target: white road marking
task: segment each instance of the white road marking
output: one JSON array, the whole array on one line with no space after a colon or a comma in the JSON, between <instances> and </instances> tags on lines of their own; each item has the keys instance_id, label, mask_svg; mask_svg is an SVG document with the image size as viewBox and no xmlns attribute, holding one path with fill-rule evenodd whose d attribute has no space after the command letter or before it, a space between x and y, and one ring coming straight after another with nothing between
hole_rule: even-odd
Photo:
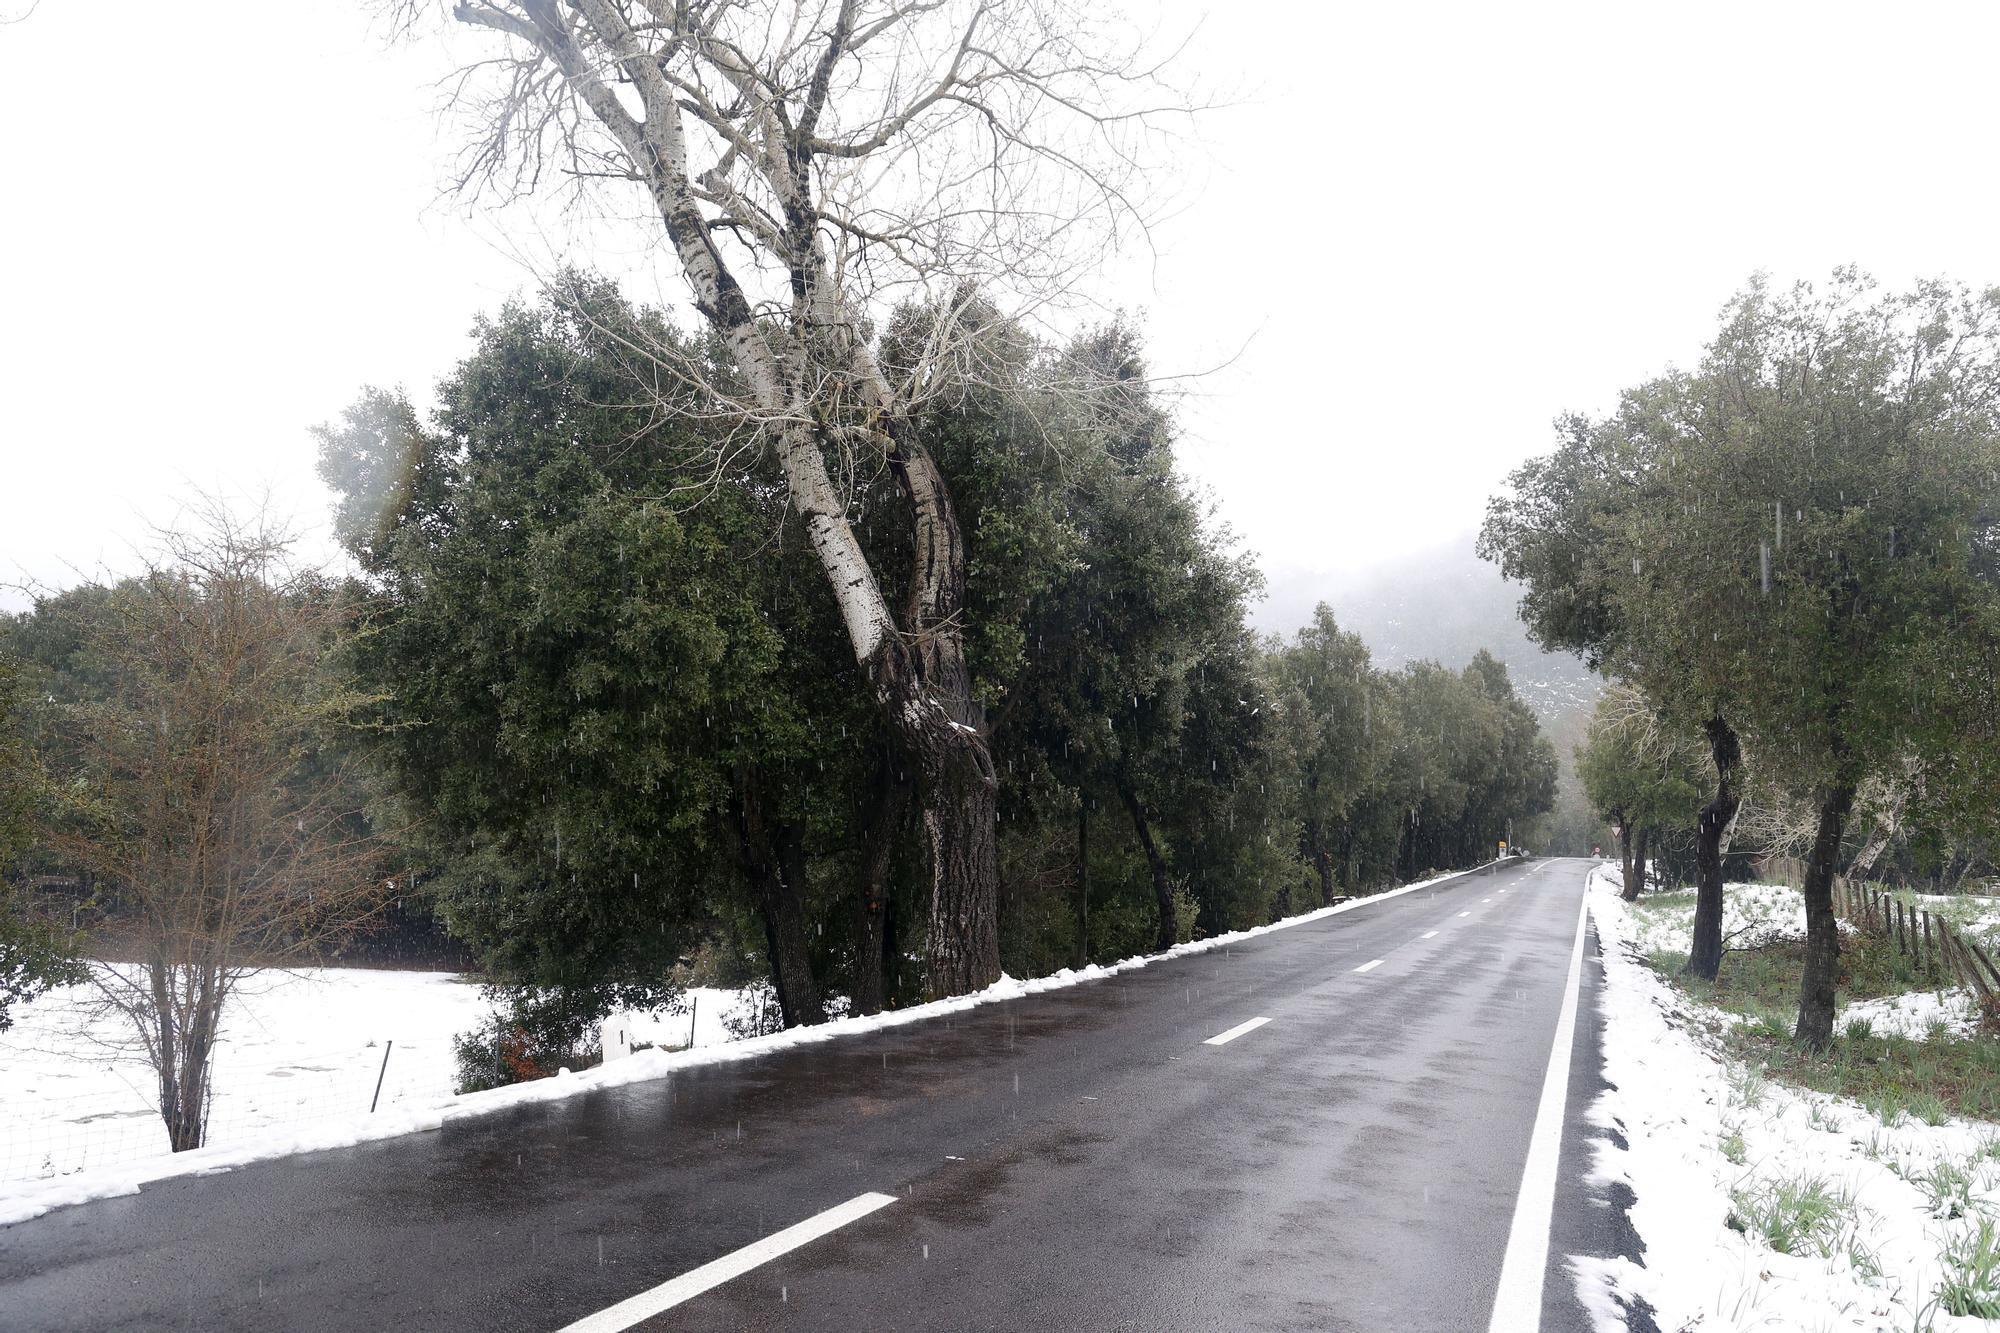
<instances>
[{"instance_id":1,"label":"white road marking","mask_svg":"<svg viewBox=\"0 0 2000 1333\"><path fill-rule=\"evenodd\" d=\"M1539 1328L1571 1062L1588 905L1581 903L1563 998L1507 1244L1488 1333L1535 1333Z\"/></svg>"},{"instance_id":2,"label":"white road marking","mask_svg":"<svg viewBox=\"0 0 2000 1333\"><path fill-rule=\"evenodd\" d=\"M1264 1025L1270 1021L1267 1017L1260 1016L1247 1021L1206 1040L1203 1044L1218 1046L1234 1040Z\"/></svg>"},{"instance_id":3,"label":"white road marking","mask_svg":"<svg viewBox=\"0 0 2000 1333\"><path fill-rule=\"evenodd\" d=\"M1384 960L1378 958L1355 968L1354 971L1358 973L1366 973L1382 965Z\"/></svg>"},{"instance_id":4,"label":"white road marking","mask_svg":"<svg viewBox=\"0 0 2000 1333\"><path fill-rule=\"evenodd\" d=\"M857 1220L896 1200L891 1196L870 1191L599 1312L566 1326L559 1333L619 1333Z\"/></svg>"},{"instance_id":5,"label":"white road marking","mask_svg":"<svg viewBox=\"0 0 2000 1333\"><path fill-rule=\"evenodd\" d=\"M1425 939L1429 939L1435 937L1440 933L1436 930L1428 931L1420 938Z\"/></svg>"},{"instance_id":6,"label":"white road marking","mask_svg":"<svg viewBox=\"0 0 2000 1333\"><path fill-rule=\"evenodd\" d=\"M1482 903L1491 903L1492 899L1490 897L1482 899Z\"/></svg>"},{"instance_id":7,"label":"white road marking","mask_svg":"<svg viewBox=\"0 0 2000 1333\"><path fill-rule=\"evenodd\" d=\"M1469 917L1469 911L1463 911L1458 914L1460 918Z\"/></svg>"}]
</instances>

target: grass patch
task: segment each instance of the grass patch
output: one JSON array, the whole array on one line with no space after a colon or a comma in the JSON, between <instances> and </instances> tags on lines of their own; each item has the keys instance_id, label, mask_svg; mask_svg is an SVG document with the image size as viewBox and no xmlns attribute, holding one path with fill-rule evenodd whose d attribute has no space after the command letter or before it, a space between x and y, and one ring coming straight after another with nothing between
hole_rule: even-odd
<instances>
[{"instance_id":1,"label":"grass patch","mask_svg":"<svg viewBox=\"0 0 2000 1333\"><path fill-rule=\"evenodd\" d=\"M1969 1230L1947 1245L1944 1261L1948 1276L1936 1293L1938 1303L1955 1316L2000 1320L2000 1232L1991 1218L1982 1218L1976 1230Z\"/></svg>"},{"instance_id":2,"label":"grass patch","mask_svg":"<svg viewBox=\"0 0 2000 1333\"><path fill-rule=\"evenodd\" d=\"M1853 1219L1852 1200L1823 1177L1807 1175L1797 1179L1766 1182L1732 1191L1728 1225L1733 1229L1760 1237L1775 1251L1786 1254L1831 1257L1846 1250Z\"/></svg>"},{"instance_id":3,"label":"grass patch","mask_svg":"<svg viewBox=\"0 0 2000 1333\"><path fill-rule=\"evenodd\" d=\"M1804 940L1783 938L1755 947L1725 951L1716 980L1684 976L1685 950L1656 949L1648 954L1648 962L1692 997L1719 1008L1758 1020L1785 1021L1782 1016L1796 1014L1805 950ZM1930 968L1920 969L1885 938L1842 936L1836 1005L1930 989L1948 983L1941 973ZM1863 1018L1850 1021L1849 1027L1869 1022Z\"/></svg>"},{"instance_id":4,"label":"grass patch","mask_svg":"<svg viewBox=\"0 0 2000 1333\"><path fill-rule=\"evenodd\" d=\"M1886 1124L1893 1124L1905 1114L1936 1126L1955 1114L1974 1119L2000 1120L2000 1042L1980 1038L1937 1042L1890 1036L1843 1037L1819 1054L1801 1050L1785 1035L1780 1038L1758 1028L1739 1027L1725 1037L1733 1054L1786 1083L1856 1099Z\"/></svg>"},{"instance_id":5,"label":"grass patch","mask_svg":"<svg viewBox=\"0 0 2000 1333\"><path fill-rule=\"evenodd\" d=\"M1761 1105L1767 1088L1767 1082L1762 1072L1754 1067L1745 1065L1732 1070L1729 1076L1731 1088L1731 1104L1747 1110L1756 1109Z\"/></svg>"},{"instance_id":6,"label":"grass patch","mask_svg":"<svg viewBox=\"0 0 2000 1333\"><path fill-rule=\"evenodd\" d=\"M1963 1164L1940 1157L1921 1173L1914 1173L1907 1178L1925 1197L1932 1216L1946 1220L1954 1220L1971 1215L1974 1209L1972 1194L1978 1182L1976 1173Z\"/></svg>"},{"instance_id":7,"label":"grass patch","mask_svg":"<svg viewBox=\"0 0 2000 1333\"><path fill-rule=\"evenodd\" d=\"M1721 1136L1719 1145L1722 1153L1727 1161L1736 1166L1744 1165L1747 1155L1745 1140L1738 1129L1732 1127Z\"/></svg>"},{"instance_id":8,"label":"grass patch","mask_svg":"<svg viewBox=\"0 0 2000 1333\"><path fill-rule=\"evenodd\" d=\"M1927 1031L1922 1039L1878 1034L1866 1017L1849 1020L1827 1051L1815 1053L1799 1050L1792 1041L1804 942L1788 939L1725 954L1714 982L1684 975L1685 952L1654 950L1647 959L1663 978L1687 996L1745 1019L1723 1035L1733 1055L1786 1083L1859 1100L1887 1126L1908 1115L1934 1126L1953 1116L2000 1121L2000 1040L1955 1038L1942 1028ZM1886 939L1842 937L1839 1002L1901 994L1938 980L1922 973ZM1743 1087L1739 1075L1731 1083L1736 1104L1753 1107L1760 1090Z\"/></svg>"}]
</instances>

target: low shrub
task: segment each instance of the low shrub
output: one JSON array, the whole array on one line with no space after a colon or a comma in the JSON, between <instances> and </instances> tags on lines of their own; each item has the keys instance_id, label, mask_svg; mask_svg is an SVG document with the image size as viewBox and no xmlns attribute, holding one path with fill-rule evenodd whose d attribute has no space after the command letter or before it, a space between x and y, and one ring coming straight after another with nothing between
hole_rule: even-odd
<instances>
[{"instance_id":1,"label":"low shrub","mask_svg":"<svg viewBox=\"0 0 2000 1333\"><path fill-rule=\"evenodd\" d=\"M605 1015L601 999L582 999L556 991L487 987L485 995L495 1008L489 1021L452 1039L458 1072L457 1091L462 1094L549 1077L564 1069L576 1070L600 1063L601 1053L597 1023Z\"/></svg>"}]
</instances>

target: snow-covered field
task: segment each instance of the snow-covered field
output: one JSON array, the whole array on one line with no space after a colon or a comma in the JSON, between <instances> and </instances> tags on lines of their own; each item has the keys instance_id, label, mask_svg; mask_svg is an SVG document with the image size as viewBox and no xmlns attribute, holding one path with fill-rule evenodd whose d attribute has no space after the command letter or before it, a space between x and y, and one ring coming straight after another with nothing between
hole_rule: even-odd
<instances>
[{"instance_id":1,"label":"snow-covered field","mask_svg":"<svg viewBox=\"0 0 2000 1333\"><path fill-rule=\"evenodd\" d=\"M1179 945L1171 950L1023 981L1006 976L984 991L909 1008L733 1041L725 1040L729 1010L749 995L725 991L700 992L695 1049L679 1050L686 1013L640 1016L631 1035L659 1045L590 1070L461 1096L454 1095L450 1036L484 1018L476 989L447 974L328 970L277 978L227 1023L226 1047L218 1059L208 1147L169 1155L152 1108L141 1069L107 1060L78 1023L79 995L68 991L27 1005L0 1044L0 1132L7 1169L0 1171L0 1226L88 1199L135 1193L146 1183L169 1176L211 1172L294 1152L327 1149L437 1127L447 1121L669 1075L679 1069L755 1057L772 1050L832 1040L1099 979L1169 958L1204 952L1420 890L1454 875L1447 874L1258 927ZM378 1112L366 1110L384 1041L396 1040ZM291 1081L306 1072L322 1079L320 1099L299 1098ZM229 1045L249 1046L248 1032L267 1034L261 1061ZM114 1100L121 1115L104 1117L83 1107L93 1097ZM407 1043L423 1052L425 1062L405 1072L397 1061ZM95 1128L116 1119L118 1130Z\"/></svg>"},{"instance_id":2,"label":"snow-covered field","mask_svg":"<svg viewBox=\"0 0 2000 1333\"><path fill-rule=\"evenodd\" d=\"M259 972L245 979L227 1010L213 1065L209 1143L224 1147L300 1127L368 1114L378 1075L382 1080L378 1115L452 1099L457 1078L451 1038L489 1020L478 986L449 973L344 968ZM0 1184L65 1175L94 1167L169 1155L152 1081L127 1020L95 1003L90 986L58 990L16 1010L16 1024L0 1038ZM681 1006L633 1018L634 1040L685 1047L692 1033L697 1048L731 1040L724 1018L747 998L742 992L706 989L688 991Z\"/></svg>"},{"instance_id":3,"label":"snow-covered field","mask_svg":"<svg viewBox=\"0 0 2000 1333\"><path fill-rule=\"evenodd\" d=\"M1802 891L1780 884L1734 883L1726 886L1722 932L1729 947L1742 947L1777 936L1802 937L1806 926ZM1643 953L1678 950L1684 954L1689 947L1695 903L1693 890L1680 890L1669 893L1652 893L1641 900L1641 909L1628 913L1630 937ZM1852 931L1845 921L1840 923L1842 931ZM1593 871L1593 882L1605 872Z\"/></svg>"},{"instance_id":4,"label":"snow-covered field","mask_svg":"<svg viewBox=\"0 0 2000 1333\"><path fill-rule=\"evenodd\" d=\"M1673 946L1657 922L1619 902L1613 869L1594 872L1588 901L1604 948L1606 1080L1613 1086L1590 1111L1593 1121L1619 1137L1598 1140L1596 1171L1633 1189L1632 1221L1644 1246L1643 1267L1626 1260L1571 1259L1582 1293L1602 1329L1625 1329L1623 1309L1642 1297L1664 1330L1931 1330L1952 1333L1999 1328L2000 1323L1949 1311L2000 1298L2000 1126L1954 1119L1934 1126L1904 1118L1888 1126L1855 1101L1782 1086L1725 1055L1711 1034L1726 1018L1687 1001L1631 952ZM1734 926L1778 926L1790 920L1792 907L1768 886L1729 886ZM1850 1006L1842 1021L1867 1012L1881 1025L1893 1005ZM1902 997L1920 1013L1924 997Z\"/></svg>"}]
</instances>

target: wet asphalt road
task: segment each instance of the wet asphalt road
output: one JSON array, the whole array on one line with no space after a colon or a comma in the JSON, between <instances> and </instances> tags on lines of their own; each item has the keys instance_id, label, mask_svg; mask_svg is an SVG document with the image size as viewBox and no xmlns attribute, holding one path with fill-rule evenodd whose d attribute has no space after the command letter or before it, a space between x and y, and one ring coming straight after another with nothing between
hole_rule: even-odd
<instances>
[{"instance_id":1,"label":"wet asphalt road","mask_svg":"<svg viewBox=\"0 0 2000 1333\"><path fill-rule=\"evenodd\" d=\"M1587 861L1531 861L1408 894L1221 950L959 1015L454 1123L436 1131L148 1185L140 1195L81 1205L0 1230L0 1329L556 1329L870 1190L896 1202L672 1309L643 1328L1485 1330L1566 980ZM1634 1253L1620 1200L1590 1191L1584 1111L1598 1084L1595 938L1588 939L1542 1321L1545 1329L1587 1329L1563 1255ZM1257 1016L1270 1022L1220 1047L1204 1040Z\"/></svg>"}]
</instances>

